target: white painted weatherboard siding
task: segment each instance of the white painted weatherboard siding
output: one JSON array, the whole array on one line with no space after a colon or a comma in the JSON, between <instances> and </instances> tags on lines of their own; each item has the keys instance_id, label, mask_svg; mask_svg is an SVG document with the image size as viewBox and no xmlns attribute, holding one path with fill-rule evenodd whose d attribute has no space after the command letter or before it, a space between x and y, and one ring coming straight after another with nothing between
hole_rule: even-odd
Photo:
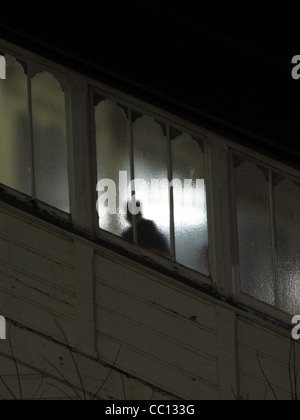
<instances>
[{"instance_id":1,"label":"white painted weatherboard siding","mask_svg":"<svg viewBox=\"0 0 300 420\"><path fill-rule=\"evenodd\" d=\"M234 395L240 395L245 399L274 399L273 395L259 366L257 356L258 351L264 372L280 399L291 399L289 370L290 332L277 328L252 313L248 314L191 288L104 248L2 203L0 209L0 313L9 319L13 343L23 385L24 399L33 396L42 374L45 370L44 399L67 398L65 394L75 394L63 381L59 371L76 387L80 387L78 376L68 349L56 322L62 326L71 344L76 350L75 354L87 394L90 398L108 377L99 395L105 399L235 399ZM8 340L1 340L0 345L0 374L14 390L18 391L18 379ZM12 397L1 381L0 396ZM300 374L300 351L296 344L296 365Z\"/></svg>"},{"instance_id":2,"label":"white painted weatherboard siding","mask_svg":"<svg viewBox=\"0 0 300 420\"><path fill-rule=\"evenodd\" d=\"M98 347L102 357L112 364L120 348L118 367L145 380L149 380L156 386L164 389L183 398L218 398L218 379L216 325L215 307L191 296L151 276L142 274L125 265L110 261L106 258L97 255L95 264L97 281L97 321Z\"/></svg>"},{"instance_id":3,"label":"white painted weatherboard siding","mask_svg":"<svg viewBox=\"0 0 300 420\"><path fill-rule=\"evenodd\" d=\"M293 362L294 356L290 355L292 340L290 337L286 336L241 317L238 317L237 324L237 342L239 362L239 377L242 395L250 400L263 398L270 399L274 399L275 397L269 386L267 386L264 375L267 377L277 398L286 400L291 398L294 388L291 387L291 380L294 387L294 373L300 378L300 352L299 345L295 345L296 354L295 359L296 365L294 370ZM299 397L299 379L298 381L298 399ZM291 363L289 370L289 362Z\"/></svg>"},{"instance_id":4,"label":"white painted weatherboard siding","mask_svg":"<svg viewBox=\"0 0 300 420\"><path fill-rule=\"evenodd\" d=\"M0 306L1 314L25 325L29 328L54 337L61 337L61 333L55 321L59 322L62 328L68 332L68 338L72 343L76 343L75 333L76 329L76 299L74 275L74 248L73 241L64 235L53 232L49 229L42 229L20 217L13 216L1 210L0 219Z\"/></svg>"}]
</instances>

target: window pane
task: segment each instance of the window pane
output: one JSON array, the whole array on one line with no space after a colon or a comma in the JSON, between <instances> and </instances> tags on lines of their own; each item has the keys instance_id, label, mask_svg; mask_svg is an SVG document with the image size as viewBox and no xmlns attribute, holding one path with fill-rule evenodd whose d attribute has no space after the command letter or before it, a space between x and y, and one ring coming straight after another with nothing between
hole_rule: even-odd
<instances>
[{"instance_id":1,"label":"window pane","mask_svg":"<svg viewBox=\"0 0 300 420\"><path fill-rule=\"evenodd\" d=\"M130 181L130 151L128 137L128 122L124 110L119 106L110 100L106 100L99 103L95 108L96 141L97 153L97 179L98 201L97 205L99 217L99 227L121 237L127 225L125 214L128 197L128 185ZM121 182L118 181L121 176Z\"/></svg>"},{"instance_id":2,"label":"window pane","mask_svg":"<svg viewBox=\"0 0 300 420\"><path fill-rule=\"evenodd\" d=\"M133 128L134 162L136 199L141 203L143 219L138 219L138 242L140 246L161 254L165 256L169 256L170 228L170 215L167 161L167 141L161 125L148 116L144 116L134 121Z\"/></svg>"},{"instance_id":3,"label":"window pane","mask_svg":"<svg viewBox=\"0 0 300 420\"><path fill-rule=\"evenodd\" d=\"M245 293L265 302L273 305L275 304L274 289L274 276L270 212L269 186L267 179L267 172L250 162L246 162L242 163L237 160L238 165L235 170L237 198L237 209L239 252L240 272L241 290Z\"/></svg>"},{"instance_id":4,"label":"window pane","mask_svg":"<svg viewBox=\"0 0 300 420\"><path fill-rule=\"evenodd\" d=\"M44 72L36 75L31 81L34 147L35 179L36 195L38 199L44 202L64 211L69 212L69 199L68 178L67 159L66 126L65 96L58 81L49 73Z\"/></svg>"},{"instance_id":5,"label":"window pane","mask_svg":"<svg viewBox=\"0 0 300 420\"><path fill-rule=\"evenodd\" d=\"M208 260L208 241L206 200L204 154L199 143L190 136L186 134L182 134L172 141L173 184L174 204L175 237L176 259L179 263L202 273L208 276L210 272Z\"/></svg>"},{"instance_id":6,"label":"window pane","mask_svg":"<svg viewBox=\"0 0 300 420\"><path fill-rule=\"evenodd\" d=\"M15 59L7 55L6 57L7 71L6 75L8 79L0 81L0 124L1 128L0 141L0 182L14 189L29 195L31 194L31 165L30 136L27 85L27 77L21 64Z\"/></svg>"},{"instance_id":7,"label":"window pane","mask_svg":"<svg viewBox=\"0 0 300 420\"><path fill-rule=\"evenodd\" d=\"M289 180L283 180L274 187L277 247L278 270L279 284L279 299L280 309L292 314L298 314L300 309L300 217L300 186Z\"/></svg>"}]
</instances>

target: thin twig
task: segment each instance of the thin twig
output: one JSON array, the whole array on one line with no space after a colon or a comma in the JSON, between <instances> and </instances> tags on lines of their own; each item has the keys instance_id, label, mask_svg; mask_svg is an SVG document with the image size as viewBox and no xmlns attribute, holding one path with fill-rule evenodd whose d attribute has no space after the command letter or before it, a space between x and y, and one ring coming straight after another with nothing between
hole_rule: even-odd
<instances>
[{"instance_id":1,"label":"thin twig","mask_svg":"<svg viewBox=\"0 0 300 420\"><path fill-rule=\"evenodd\" d=\"M37 399L40 400L43 398L43 397L45 393L45 390L43 390L39 398Z\"/></svg>"},{"instance_id":2,"label":"thin twig","mask_svg":"<svg viewBox=\"0 0 300 420\"><path fill-rule=\"evenodd\" d=\"M267 399L268 389L268 385L266 388L266 390L264 400L265 402Z\"/></svg>"},{"instance_id":3,"label":"thin twig","mask_svg":"<svg viewBox=\"0 0 300 420\"><path fill-rule=\"evenodd\" d=\"M45 384L49 385L57 389L65 395L69 400L73 400L73 398L69 396L66 392L56 385L49 382L45 382Z\"/></svg>"},{"instance_id":4,"label":"thin twig","mask_svg":"<svg viewBox=\"0 0 300 420\"><path fill-rule=\"evenodd\" d=\"M290 385L291 393L292 400L295 400L294 395L293 383L292 376L292 358L293 344L293 340L291 340L291 342L289 354L289 360L288 364L289 374Z\"/></svg>"},{"instance_id":5,"label":"thin twig","mask_svg":"<svg viewBox=\"0 0 300 420\"><path fill-rule=\"evenodd\" d=\"M85 389L83 383L82 377L79 370L78 365L75 359L72 349L64 332L62 328L57 321L56 319L55 321L56 323L62 333L64 338L66 342L70 353L78 376L83 394L83 399L86 400L86 394Z\"/></svg>"},{"instance_id":6,"label":"thin twig","mask_svg":"<svg viewBox=\"0 0 300 420\"><path fill-rule=\"evenodd\" d=\"M23 400L23 396L21 383L21 379L20 375L17 361L15 356L11 339L11 335L10 331L11 327L10 324L8 329L9 335L9 343L10 347L14 362L17 374L19 388L20 396L20 400Z\"/></svg>"},{"instance_id":7,"label":"thin twig","mask_svg":"<svg viewBox=\"0 0 300 420\"><path fill-rule=\"evenodd\" d=\"M257 351L257 358L260 369L272 392L274 396L276 401L278 401L278 399L273 387L270 382L263 369L260 361L259 355L259 351Z\"/></svg>"},{"instance_id":8,"label":"thin twig","mask_svg":"<svg viewBox=\"0 0 300 420\"><path fill-rule=\"evenodd\" d=\"M236 395L234 391L233 386L231 386L231 390L233 394L236 401L240 400L239 399L237 395Z\"/></svg>"},{"instance_id":9,"label":"thin twig","mask_svg":"<svg viewBox=\"0 0 300 420\"><path fill-rule=\"evenodd\" d=\"M21 377L16 357L15 356L14 350L11 338L11 334L10 325L9 327L8 333L9 339L9 344L11 352L15 366L17 374L19 388L20 396L20 400L23 400L23 394L22 390ZM14 400L18 400L17 396L15 395L6 383L3 377L1 376L0 375L0 379L3 384L10 394L14 399ZM37 390L32 398L32 400L34 399L40 390L42 385L44 376L44 371L43 373L41 381L41 382Z\"/></svg>"},{"instance_id":10,"label":"thin twig","mask_svg":"<svg viewBox=\"0 0 300 420\"><path fill-rule=\"evenodd\" d=\"M8 391L14 399L15 400L17 400L17 398L13 392L11 391L9 387L6 383L2 376L0 376L0 379L3 384Z\"/></svg>"},{"instance_id":11,"label":"thin twig","mask_svg":"<svg viewBox=\"0 0 300 420\"><path fill-rule=\"evenodd\" d=\"M124 379L122 373L120 374L121 376L122 384L124 397L124 401L125 401L127 400L125 386Z\"/></svg>"},{"instance_id":12,"label":"thin twig","mask_svg":"<svg viewBox=\"0 0 300 420\"><path fill-rule=\"evenodd\" d=\"M121 345L118 351L117 355L113 364L107 376L104 381L100 387L96 392L91 399L92 400L94 400L98 394L99 393L100 393L102 389L108 380L116 364L119 357L119 355L122 347Z\"/></svg>"},{"instance_id":13,"label":"thin twig","mask_svg":"<svg viewBox=\"0 0 300 420\"><path fill-rule=\"evenodd\" d=\"M289 359L289 371L291 387L292 399L296 401L298 400L297 385L298 380L296 366L296 351L295 344L294 340L291 340L290 354ZM293 373L293 377L292 379L292 375Z\"/></svg>"},{"instance_id":14,"label":"thin twig","mask_svg":"<svg viewBox=\"0 0 300 420\"><path fill-rule=\"evenodd\" d=\"M34 400L39 392L43 383L45 372L45 370L42 374L41 381L37 390L31 399L32 400Z\"/></svg>"},{"instance_id":15,"label":"thin twig","mask_svg":"<svg viewBox=\"0 0 300 420\"><path fill-rule=\"evenodd\" d=\"M295 401L298 401L298 396L297 385L298 379L297 375L296 362L296 351L295 342L293 342L294 358L294 378L295 394Z\"/></svg>"},{"instance_id":16,"label":"thin twig","mask_svg":"<svg viewBox=\"0 0 300 420\"><path fill-rule=\"evenodd\" d=\"M64 373L61 373L57 367L43 356L44 355L39 354L54 370L62 377L66 384L70 387L80 400L82 400L81 396L80 395L73 386L63 374Z\"/></svg>"}]
</instances>

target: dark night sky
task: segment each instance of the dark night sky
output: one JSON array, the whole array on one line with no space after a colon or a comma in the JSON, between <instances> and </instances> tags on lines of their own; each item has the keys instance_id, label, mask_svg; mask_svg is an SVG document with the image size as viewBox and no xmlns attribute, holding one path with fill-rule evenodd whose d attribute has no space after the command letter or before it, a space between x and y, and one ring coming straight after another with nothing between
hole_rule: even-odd
<instances>
[{"instance_id":1,"label":"dark night sky","mask_svg":"<svg viewBox=\"0 0 300 420\"><path fill-rule=\"evenodd\" d=\"M41 54L71 66L84 73L100 79L210 128L216 128L226 134L226 125L231 124L267 139L266 143L244 138L243 142L299 166L300 152L300 83L291 78L291 58L300 52L297 19L297 10L277 2L263 7L259 4L241 2L239 6L209 2L154 0L111 0L94 2L74 2L71 7L65 2L28 2L22 4L17 15L13 5L1 5L0 36L12 40ZM215 119L227 122L216 125Z\"/></svg>"}]
</instances>

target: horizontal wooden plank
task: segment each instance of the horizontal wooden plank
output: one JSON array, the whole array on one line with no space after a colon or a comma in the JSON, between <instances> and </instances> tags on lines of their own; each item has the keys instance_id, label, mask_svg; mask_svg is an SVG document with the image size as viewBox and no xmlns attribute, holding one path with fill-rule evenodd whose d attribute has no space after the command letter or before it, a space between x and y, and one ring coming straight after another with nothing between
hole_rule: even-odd
<instances>
[{"instance_id":1,"label":"horizontal wooden plank","mask_svg":"<svg viewBox=\"0 0 300 420\"><path fill-rule=\"evenodd\" d=\"M52 231L39 227L23 219L10 215L3 211L1 211L0 218L0 236L4 239L11 240L31 249L44 254L53 259L72 266L74 263L74 256L73 241L66 236L61 234L57 234Z\"/></svg>"},{"instance_id":2,"label":"horizontal wooden plank","mask_svg":"<svg viewBox=\"0 0 300 420\"><path fill-rule=\"evenodd\" d=\"M74 270L63 265L61 263L50 260L38 254L25 249L21 246L0 238L0 264L3 263L8 266L29 275L32 275L47 281L52 284L57 284L67 290L74 292L75 288L74 283Z\"/></svg>"},{"instance_id":3,"label":"horizontal wooden plank","mask_svg":"<svg viewBox=\"0 0 300 420\"><path fill-rule=\"evenodd\" d=\"M5 297L7 294L15 297L19 300L23 300L33 305L33 309L36 306L43 310L55 313L57 317L64 316L74 320L75 322L75 315L76 311L75 304L75 297L64 292L58 291L51 292L44 284L36 285L33 280L32 282L30 277L23 274L17 274L9 275L3 272L1 265L0 268L0 294ZM4 310L5 304L5 298L1 302L1 310ZM13 315L14 307L11 308L11 315Z\"/></svg>"},{"instance_id":4,"label":"horizontal wooden plank","mask_svg":"<svg viewBox=\"0 0 300 420\"><path fill-rule=\"evenodd\" d=\"M31 290L38 291L43 294L49 297L49 299L60 301L74 307L76 303L75 297L76 297L75 293L65 289L58 284L53 285L53 283L50 283L42 279L25 273L9 266L5 265L2 262L0 265L0 287L4 287L4 282L2 282L2 275L5 275L16 281L20 286L27 287ZM9 291L15 291L17 294L16 284L12 283L8 288ZM25 298L28 294L24 293Z\"/></svg>"},{"instance_id":5,"label":"horizontal wooden plank","mask_svg":"<svg viewBox=\"0 0 300 420\"><path fill-rule=\"evenodd\" d=\"M33 380L34 384L28 384L28 393L35 389L36 379L41 377L41 373L44 373L45 378L41 389L44 390L43 399L59 398L64 397L60 390L64 390L69 396L76 396L69 386L64 386L61 382L65 379L77 389L83 399L82 388L77 370L78 369L82 379L83 387L87 394L87 400L97 392L97 396L107 400L113 400L132 399L136 400L167 399L172 399L172 395L160 391L132 376L127 376L107 365L103 365L102 361L87 357L74 351L73 356L76 362L76 367L71 356L69 349L64 346L31 331L11 325L11 339L21 375L29 377ZM17 386L16 370L12 358L9 341L1 341L0 356L0 373L8 377L12 377L11 386ZM2 384L0 380L0 395L3 390ZM50 388L46 386L51 383Z\"/></svg>"},{"instance_id":6,"label":"horizontal wooden plank","mask_svg":"<svg viewBox=\"0 0 300 420\"><path fill-rule=\"evenodd\" d=\"M239 370L245 374L260 382L267 382L266 377L274 388L281 393L285 393L287 394L291 392L291 378L290 373L294 378L294 371L291 365L291 369L289 372L289 355L287 355L286 365L268 357L267 355L254 352L240 346L239 349ZM300 372L298 370L297 375L299 376ZM299 387L299 393L300 391L300 385Z\"/></svg>"},{"instance_id":7,"label":"horizontal wooden plank","mask_svg":"<svg viewBox=\"0 0 300 420\"><path fill-rule=\"evenodd\" d=\"M5 385L0 380L0 399L13 400L14 398L21 399L19 384L21 387L23 400L31 400L34 396L34 400L64 400L83 399L84 395L80 387L76 390L80 396L76 395L69 385L61 382L62 378L55 379L47 376L47 372L37 372L25 366L18 362L19 377L16 373L16 366L13 360L0 355L0 374L4 381ZM92 399L94 393L104 384L100 394L102 398L116 400L171 400L175 398L166 393L160 392L133 378L123 375L116 371L111 373L104 385L105 378L99 383L96 388L89 389L89 384L84 380L83 387L86 393L87 400ZM106 372L106 376L108 376L109 368L103 368ZM81 370L83 378L87 372ZM6 385L8 386L11 392L7 389Z\"/></svg>"},{"instance_id":8,"label":"horizontal wooden plank","mask_svg":"<svg viewBox=\"0 0 300 420\"><path fill-rule=\"evenodd\" d=\"M240 395L241 399L245 400L254 401L271 400L271 401L275 400L275 396L266 382L260 381L244 373L241 373L239 378L240 388ZM276 388L274 390L277 400L292 400L291 394L288 393L284 393Z\"/></svg>"},{"instance_id":9,"label":"horizontal wooden plank","mask_svg":"<svg viewBox=\"0 0 300 420\"><path fill-rule=\"evenodd\" d=\"M238 317L237 328L237 339L239 343L255 352L259 351L261 353L267 355L281 363L286 364L288 361L291 348L292 339L275 332L272 328L263 327L250 321L240 317ZM299 343L294 342L296 351L296 365L298 370L300 370L300 347ZM292 332L292 325L291 330Z\"/></svg>"},{"instance_id":10,"label":"horizontal wooden plank","mask_svg":"<svg viewBox=\"0 0 300 420\"><path fill-rule=\"evenodd\" d=\"M205 356L195 350L193 351L185 346L185 343L181 343L173 341L162 335L159 335L150 329L146 329L137 323L125 318L123 318L105 310L98 313L98 322L100 335L104 335L110 337L121 344L131 348L149 358L149 365L153 359L156 363L160 363L162 371L172 369L197 380L203 380L215 386L218 382L217 365L216 360ZM132 364L134 359L129 362Z\"/></svg>"},{"instance_id":11,"label":"horizontal wooden plank","mask_svg":"<svg viewBox=\"0 0 300 420\"><path fill-rule=\"evenodd\" d=\"M0 375L8 377L8 376L12 376L16 375L16 366L14 361L11 354L10 357L5 357L0 353ZM27 366L20 364L19 371L20 375L30 375L36 373L31 369Z\"/></svg>"},{"instance_id":12,"label":"horizontal wooden plank","mask_svg":"<svg viewBox=\"0 0 300 420\"><path fill-rule=\"evenodd\" d=\"M44 392L44 389L39 387L42 380L42 374L27 374L27 375L20 373L19 377L16 374L7 376L1 374L3 382L5 382L5 386L1 380L0 389L0 399L11 400L32 400L34 396L36 400L40 398ZM55 396L59 394L56 390Z\"/></svg>"},{"instance_id":13,"label":"horizontal wooden plank","mask_svg":"<svg viewBox=\"0 0 300 420\"><path fill-rule=\"evenodd\" d=\"M14 320L24 325L28 328L38 331L46 335L62 339L62 335L56 323L56 320L66 333L69 341L72 343L76 343L77 338L76 333L75 314L71 316L67 316L51 308L42 306L37 302L28 301L13 294L8 293L5 291L0 290L0 302L1 314L6 317Z\"/></svg>"},{"instance_id":14,"label":"horizontal wooden plank","mask_svg":"<svg viewBox=\"0 0 300 420\"><path fill-rule=\"evenodd\" d=\"M183 372L170 365L162 364L159 360L151 358L146 354L139 352L135 349L113 340L106 336L102 335L98 337L98 347L104 360L111 364L115 364L116 367L137 377L146 382L151 383L153 387L157 387L177 396L182 399L211 400L216 400L218 396L218 391L216 387L197 379L192 378Z\"/></svg>"},{"instance_id":15,"label":"horizontal wooden plank","mask_svg":"<svg viewBox=\"0 0 300 420\"><path fill-rule=\"evenodd\" d=\"M128 266L98 255L95 256L95 274L99 281L103 280L105 283L110 284L119 289L129 293L129 294L151 302L157 306L179 315L185 319L192 320L202 326L215 331L216 329L216 315L214 305L209 304L203 300L170 285L154 276L147 275L137 269L133 264Z\"/></svg>"},{"instance_id":16,"label":"horizontal wooden plank","mask_svg":"<svg viewBox=\"0 0 300 420\"><path fill-rule=\"evenodd\" d=\"M138 324L144 329L146 334L148 330L155 332L159 335L190 348L192 351L201 352L211 358L217 358L217 350L216 335L210 330L204 328L192 321L181 317L148 301L132 296L125 292L105 284L97 283L97 301L100 321L103 308L114 312L116 317L124 317Z\"/></svg>"}]
</instances>

